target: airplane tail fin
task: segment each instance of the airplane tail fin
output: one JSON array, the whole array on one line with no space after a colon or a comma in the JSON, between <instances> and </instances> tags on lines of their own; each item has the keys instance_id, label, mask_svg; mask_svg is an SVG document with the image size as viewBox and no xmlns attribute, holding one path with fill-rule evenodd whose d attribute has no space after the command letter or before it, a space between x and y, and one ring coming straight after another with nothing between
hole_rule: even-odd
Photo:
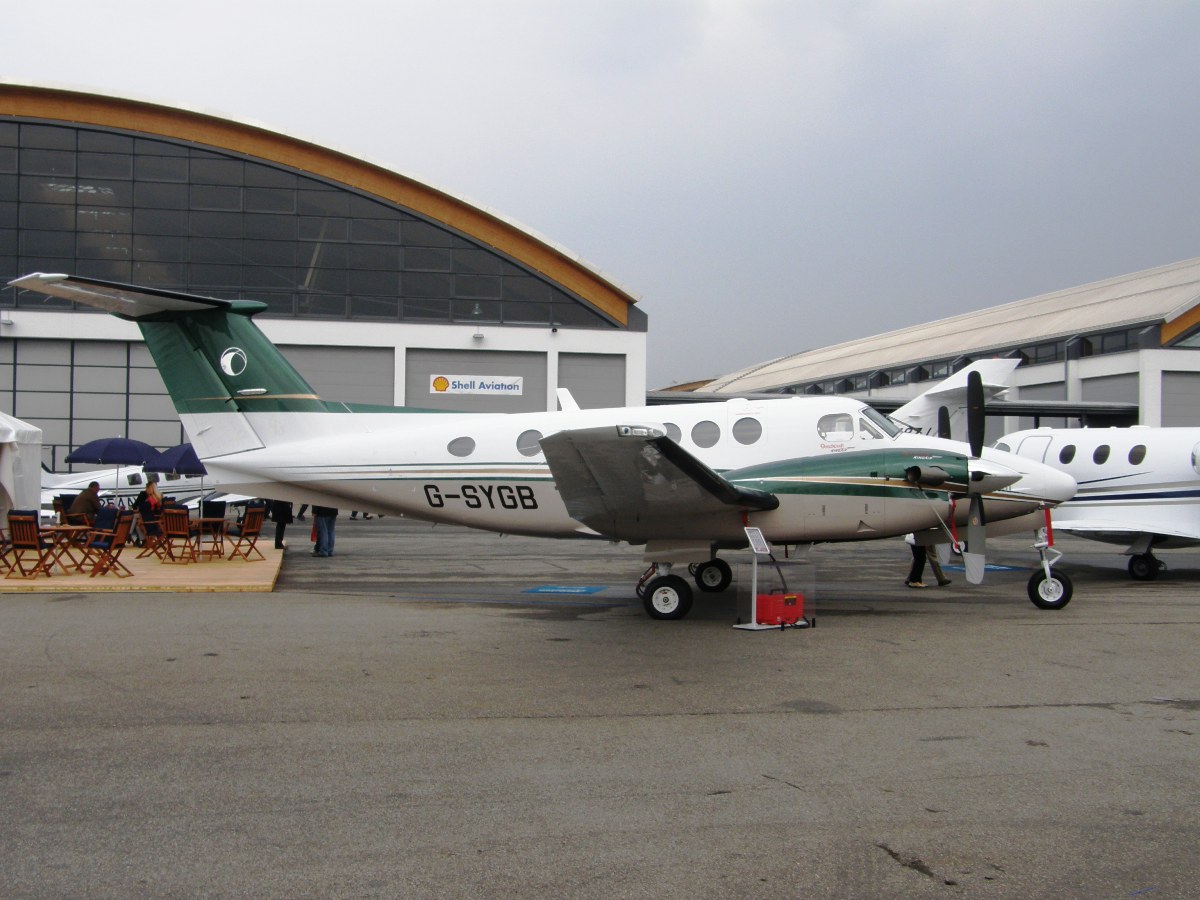
<instances>
[{"instance_id":1,"label":"airplane tail fin","mask_svg":"<svg viewBox=\"0 0 1200 900\"><path fill-rule=\"evenodd\" d=\"M266 307L261 302L223 300L78 277L37 273L11 281L10 285L80 302L136 322L201 459L264 446L245 414L265 412L324 412L330 408L250 319Z\"/></svg>"}]
</instances>

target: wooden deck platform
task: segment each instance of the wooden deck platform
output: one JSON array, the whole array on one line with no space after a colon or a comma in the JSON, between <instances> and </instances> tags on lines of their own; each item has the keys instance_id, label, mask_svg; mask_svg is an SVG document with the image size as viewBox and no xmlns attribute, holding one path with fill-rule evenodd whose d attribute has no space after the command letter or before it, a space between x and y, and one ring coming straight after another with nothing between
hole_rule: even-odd
<instances>
[{"instance_id":1,"label":"wooden deck platform","mask_svg":"<svg viewBox=\"0 0 1200 900\"><path fill-rule=\"evenodd\" d=\"M0 578L0 593L22 593L35 592L68 593L128 591L155 592L272 592L282 564L283 552L275 549L269 540L259 542L258 546L266 559L249 562L218 557L185 564L162 563L153 555L140 559L136 558L141 549L130 547L119 558L135 575L119 578L112 573L91 578L87 573L67 573L55 566L52 577L22 578Z\"/></svg>"}]
</instances>

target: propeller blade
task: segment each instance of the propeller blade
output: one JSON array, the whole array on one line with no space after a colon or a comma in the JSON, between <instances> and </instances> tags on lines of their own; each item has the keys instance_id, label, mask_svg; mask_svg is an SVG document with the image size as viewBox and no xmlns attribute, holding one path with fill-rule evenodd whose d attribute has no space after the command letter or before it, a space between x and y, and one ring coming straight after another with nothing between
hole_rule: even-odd
<instances>
[{"instance_id":1,"label":"propeller blade","mask_svg":"<svg viewBox=\"0 0 1200 900\"><path fill-rule=\"evenodd\" d=\"M939 406L937 412L937 436L944 439L951 439L950 410L945 406Z\"/></svg>"},{"instance_id":2,"label":"propeller blade","mask_svg":"<svg viewBox=\"0 0 1200 900\"><path fill-rule=\"evenodd\" d=\"M976 458L980 457L983 447L985 428L985 398L981 375L977 371L973 371L968 374L967 391L967 424L968 440L971 450L971 455Z\"/></svg>"},{"instance_id":3,"label":"propeller blade","mask_svg":"<svg viewBox=\"0 0 1200 900\"><path fill-rule=\"evenodd\" d=\"M966 531L967 550L963 554L964 565L968 582L974 584L982 583L986 564L986 521L982 496L978 494L971 494Z\"/></svg>"}]
</instances>

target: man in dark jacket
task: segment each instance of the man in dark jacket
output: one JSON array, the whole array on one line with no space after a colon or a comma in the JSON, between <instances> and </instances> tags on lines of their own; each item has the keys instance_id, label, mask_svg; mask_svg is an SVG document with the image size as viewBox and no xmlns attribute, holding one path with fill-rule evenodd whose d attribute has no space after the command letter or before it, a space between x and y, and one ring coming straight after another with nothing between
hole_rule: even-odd
<instances>
[{"instance_id":1,"label":"man in dark jacket","mask_svg":"<svg viewBox=\"0 0 1200 900\"><path fill-rule=\"evenodd\" d=\"M84 516L89 524L93 523L100 509L99 492L99 483L94 481L89 484L87 488L76 497L68 511L68 516L75 516L80 515Z\"/></svg>"},{"instance_id":2,"label":"man in dark jacket","mask_svg":"<svg viewBox=\"0 0 1200 900\"><path fill-rule=\"evenodd\" d=\"M285 546L284 534L287 525L293 522L293 503L286 501L272 500L270 504L271 517L275 523L275 548L282 551Z\"/></svg>"}]
</instances>

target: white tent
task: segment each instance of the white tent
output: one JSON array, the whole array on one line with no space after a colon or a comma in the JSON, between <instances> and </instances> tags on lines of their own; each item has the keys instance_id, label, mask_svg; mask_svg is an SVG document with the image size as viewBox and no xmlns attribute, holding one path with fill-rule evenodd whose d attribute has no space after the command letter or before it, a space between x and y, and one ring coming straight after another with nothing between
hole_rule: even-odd
<instances>
[{"instance_id":1,"label":"white tent","mask_svg":"<svg viewBox=\"0 0 1200 900\"><path fill-rule=\"evenodd\" d=\"M0 412L0 523L6 522L8 511L15 508L37 510L40 506L41 486L42 429Z\"/></svg>"}]
</instances>

